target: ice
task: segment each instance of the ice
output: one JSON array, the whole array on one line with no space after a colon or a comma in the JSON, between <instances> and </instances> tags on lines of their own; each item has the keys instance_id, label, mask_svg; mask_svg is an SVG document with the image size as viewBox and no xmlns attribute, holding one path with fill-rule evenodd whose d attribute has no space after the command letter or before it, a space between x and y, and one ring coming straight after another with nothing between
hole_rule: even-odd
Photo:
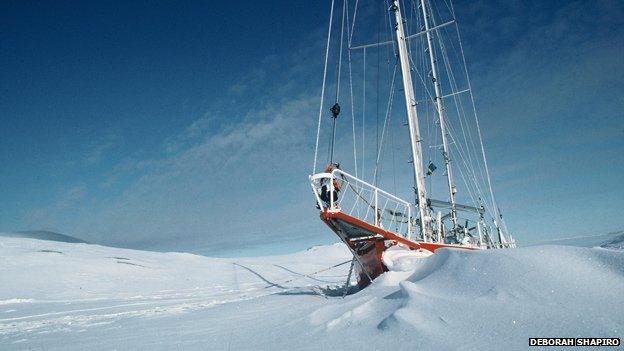
<instances>
[{"instance_id":1,"label":"ice","mask_svg":"<svg viewBox=\"0 0 624 351\"><path fill-rule=\"evenodd\" d=\"M181 349L214 350L340 350L365 349L420 350L527 349L529 337L577 337L598 336L621 337L624 333L624 251L615 248L544 246L478 252L443 249L428 257L418 257L398 249L383 259L396 270L385 273L366 289L341 299L342 294L326 294L342 288L349 267L348 263L317 274L313 273L350 260L349 251L341 244L321 246L289 255L219 259L183 253L162 253L113 248L87 244L58 242L22 238L0 237L0 350L38 349L55 350L142 349L157 350Z\"/></svg>"}]
</instances>

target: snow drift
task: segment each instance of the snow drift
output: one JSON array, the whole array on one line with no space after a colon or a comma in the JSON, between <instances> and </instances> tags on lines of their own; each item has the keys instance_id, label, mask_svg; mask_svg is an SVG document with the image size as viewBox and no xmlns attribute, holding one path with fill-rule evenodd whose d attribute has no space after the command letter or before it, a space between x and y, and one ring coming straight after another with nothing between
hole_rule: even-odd
<instances>
[{"instance_id":1,"label":"snow drift","mask_svg":"<svg viewBox=\"0 0 624 351\"><path fill-rule=\"evenodd\" d=\"M328 267L349 260L349 254L342 245L323 246L290 255L237 259L218 259L180 253L159 253L28 239L0 238L0 343L3 349L173 349L256 350L299 349L310 350L339 349L455 350L492 349L525 350L530 337L586 337L591 336L622 337L624 328L624 252L615 248L590 248L547 246L480 252L467 252L444 249L429 257L397 256L397 270L384 274L368 288L343 299L325 296L326 287L335 287L344 282L348 264L324 271Z\"/></svg>"}]
</instances>

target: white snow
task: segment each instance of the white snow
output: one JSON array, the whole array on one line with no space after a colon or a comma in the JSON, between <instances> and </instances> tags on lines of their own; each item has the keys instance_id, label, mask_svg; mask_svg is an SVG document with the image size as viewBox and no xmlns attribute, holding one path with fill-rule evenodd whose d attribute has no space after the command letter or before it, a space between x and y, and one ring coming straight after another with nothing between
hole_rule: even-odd
<instances>
[{"instance_id":1,"label":"white snow","mask_svg":"<svg viewBox=\"0 0 624 351\"><path fill-rule=\"evenodd\" d=\"M411 271L417 265L425 259L433 254L431 251L425 249L411 250L406 247L404 247L399 244L388 248L382 255L382 260L385 266L391 271Z\"/></svg>"},{"instance_id":2,"label":"white snow","mask_svg":"<svg viewBox=\"0 0 624 351\"><path fill-rule=\"evenodd\" d=\"M527 349L529 337L622 337L624 333L624 252L615 248L591 248L548 246L481 252L469 252L444 249L427 258L400 255L391 263L398 269L380 276L369 288L342 299L338 286L344 282L348 264L310 276L306 275L348 260L350 253L341 245L324 246L289 255L234 259L218 259L182 253L161 253L112 248L86 244L56 242L22 238L0 237L0 349L90 350L131 349L158 350L183 349L214 350L344 350L365 349L422 350Z\"/></svg>"}]
</instances>

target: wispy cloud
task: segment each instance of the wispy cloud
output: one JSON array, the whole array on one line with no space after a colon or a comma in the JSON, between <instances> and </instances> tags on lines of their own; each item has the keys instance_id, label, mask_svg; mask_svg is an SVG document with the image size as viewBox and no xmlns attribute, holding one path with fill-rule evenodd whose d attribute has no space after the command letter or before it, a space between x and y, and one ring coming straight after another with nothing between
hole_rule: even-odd
<instances>
[{"instance_id":1,"label":"wispy cloud","mask_svg":"<svg viewBox=\"0 0 624 351\"><path fill-rule=\"evenodd\" d=\"M26 213L26 221L32 223L37 223L33 228L39 228L60 229L66 222L62 219L67 213L72 211L84 200L88 193L88 188L86 184L80 183L64 189L57 194L51 204L40 208L31 210Z\"/></svg>"},{"instance_id":2,"label":"wispy cloud","mask_svg":"<svg viewBox=\"0 0 624 351\"><path fill-rule=\"evenodd\" d=\"M87 197L86 184L68 192L68 196L38 210L37 215L30 218L32 223L45 223L46 227L58 228L91 241L117 245L159 248L188 248L208 242L215 244L214 249L232 242L243 247L293 233L293 237L299 237L309 230L299 220L311 205L306 177L311 159L317 97L302 88L298 94L269 95L259 108L250 110L232 109L207 112L178 133L163 141L160 152L154 157L126 157L106 175L99 186L107 191L107 196ZM95 161L114 143L112 139L93 149L86 159ZM118 180L130 176L132 180L123 185Z\"/></svg>"},{"instance_id":3,"label":"wispy cloud","mask_svg":"<svg viewBox=\"0 0 624 351\"><path fill-rule=\"evenodd\" d=\"M97 142L91 145L89 150L85 154L83 159L85 163L89 165L97 163L101 160L104 154L109 151L115 146L119 139L119 137L114 134L109 134Z\"/></svg>"}]
</instances>

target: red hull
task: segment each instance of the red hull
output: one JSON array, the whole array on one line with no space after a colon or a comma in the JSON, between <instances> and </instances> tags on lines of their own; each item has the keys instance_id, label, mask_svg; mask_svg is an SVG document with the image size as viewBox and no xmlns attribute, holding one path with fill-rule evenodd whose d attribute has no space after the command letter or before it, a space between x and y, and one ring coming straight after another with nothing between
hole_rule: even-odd
<instances>
[{"instance_id":1,"label":"red hull","mask_svg":"<svg viewBox=\"0 0 624 351\"><path fill-rule=\"evenodd\" d=\"M434 252L439 248L455 248L472 250L476 249L464 246L421 242L412 241L384 229L375 226L341 212L337 211L325 211L320 214L321 218L338 236L350 249L359 261L356 265L359 287L364 288L373 280L387 270L382 261L382 254L387 248L399 243L413 250L423 249Z\"/></svg>"}]
</instances>

